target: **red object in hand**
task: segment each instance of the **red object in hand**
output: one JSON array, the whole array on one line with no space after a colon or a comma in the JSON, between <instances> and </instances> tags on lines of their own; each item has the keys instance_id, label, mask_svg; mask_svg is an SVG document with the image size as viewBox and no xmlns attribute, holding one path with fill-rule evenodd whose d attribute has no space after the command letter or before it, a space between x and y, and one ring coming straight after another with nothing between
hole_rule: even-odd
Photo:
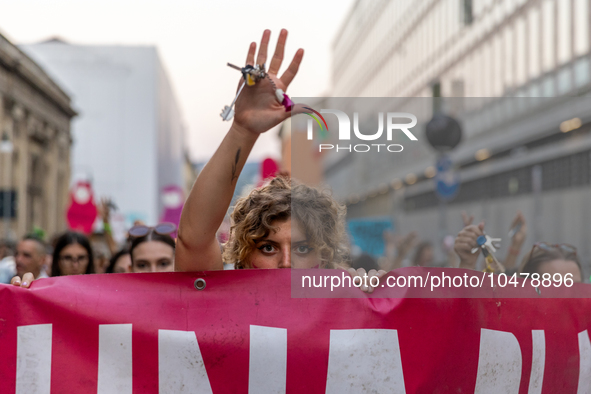
<instances>
[{"instance_id":1,"label":"red object in hand","mask_svg":"<svg viewBox=\"0 0 591 394\"><path fill-rule=\"evenodd\" d=\"M67 211L67 219L70 229L82 232L86 234L91 234L93 226L98 214L96 204L95 206L93 192L90 183L84 181L80 181L75 184L70 193L70 205Z\"/></svg>"}]
</instances>

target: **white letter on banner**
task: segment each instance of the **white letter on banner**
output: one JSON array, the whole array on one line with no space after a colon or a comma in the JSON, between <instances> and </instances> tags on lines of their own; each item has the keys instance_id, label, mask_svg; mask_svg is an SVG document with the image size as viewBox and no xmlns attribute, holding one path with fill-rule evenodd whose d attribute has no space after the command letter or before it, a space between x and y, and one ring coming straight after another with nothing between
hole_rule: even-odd
<instances>
[{"instance_id":1,"label":"white letter on banner","mask_svg":"<svg viewBox=\"0 0 591 394\"><path fill-rule=\"evenodd\" d=\"M250 332L249 380L249 388L248 392L252 394L280 394L286 392L287 347L287 330L282 328L269 327L250 325Z\"/></svg>"},{"instance_id":2,"label":"white letter on banner","mask_svg":"<svg viewBox=\"0 0 591 394\"><path fill-rule=\"evenodd\" d=\"M577 394L588 393L591 386L591 345L587 329L578 334L578 338L580 361L579 376Z\"/></svg>"},{"instance_id":3,"label":"white letter on banner","mask_svg":"<svg viewBox=\"0 0 591 394\"><path fill-rule=\"evenodd\" d=\"M185 393L213 394L203 360L196 337L195 332L191 331L163 330L158 330L158 351L159 355L158 359L159 369L159 394L168 393L174 394Z\"/></svg>"},{"instance_id":4,"label":"white letter on banner","mask_svg":"<svg viewBox=\"0 0 591 394\"><path fill-rule=\"evenodd\" d=\"M98 383L97 394L122 393L132 393L133 389L132 358L132 324L104 324L99 326L99 348L98 371Z\"/></svg>"},{"instance_id":5,"label":"white letter on banner","mask_svg":"<svg viewBox=\"0 0 591 394\"><path fill-rule=\"evenodd\" d=\"M512 333L485 329L481 329L480 348L475 393L479 394L486 393L519 393L522 365L521 349L516 338Z\"/></svg>"},{"instance_id":6,"label":"white letter on banner","mask_svg":"<svg viewBox=\"0 0 591 394\"><path fill-rule=\"evenodd\" d=\"M541 394L542 390L545 364L545 335L544 330L532 330L532 366L529 385L528 394Z\"/></svg>"},{"instance_id":7,"label":"white letter on banner","mask_svg":"<svg viewBox=\"0 0 591 394\"><path fill-rule=\"evenodd\" d=\"M52 328L51 324L37 325L21 326L17 327L17 354L16 377L16 394L50 394L51 380Z\"/></svg>"},{"instance_id":8,"label":"white letter on banner","mask_svg":"<svg viewBox=\"0 0 591 394\"><path fill-rule=\"evenodd\" d=\"M327 394L359 393L363 392L388 393L405 393L404 381L397 330L379 329L358 329L354 330L331 330L328 371L326 391Z\"/></svg>"}]
</instances>

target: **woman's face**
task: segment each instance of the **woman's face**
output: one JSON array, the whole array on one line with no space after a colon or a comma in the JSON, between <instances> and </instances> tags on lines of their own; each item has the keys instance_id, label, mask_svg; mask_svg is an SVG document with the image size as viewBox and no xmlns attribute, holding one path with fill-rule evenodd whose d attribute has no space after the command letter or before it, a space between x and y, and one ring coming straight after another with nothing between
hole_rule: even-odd
<instances>
[{"instance_id":1,"label":"woman's face","mask_svg":"<svg viewBox=\"0 0 591 394\"><path fill-rule=\"evenodd\" d=\"M432 264L433 260L433 248L430 246L426 246L421 252L417 260L417 265L422 267L429 266Z\"/></svg>"},{"instance_id":2,"label":"woman's face","mask_svg":"<svg viewBox=\"0 0 591 394\"><path fill-rule=\"evenodd\" d=\"M169 245L163 242L157 241L148 241L140 244L134 248L133 253L132 272L136 273L147 272L174 272L174 249Z\"/></svg>"},{"instance_id":3,"label":"woman's face","mask_svg":"<svg viewBox=\"0 0 591 394\"><path fill-rule=\"evenodd\" d=\"M317 267L320 263L320 259L317 253L310 245L299 225L295 221L293 227L291 219L281 221L274 221L271 226L279 228L276 232L271 232L268 237L260 241L256 244L255 249L249 257L250 263L253 268L310 268Z\"/></svg>"},{"instance_id":4,"label":"woman's face","mask_svg":"<svg viewBox=\"0 0 591 394\"><path fill-rule=\"evenodd\" d=\"M121 256L120 256L115 263L113 270L114 273L127 273L131 272L131 267L132 265L131 258L130 254L125 254Z\"/></svg>"},{"instance_id":5,"label":"woman's face","mask_svg":"<svg viewBox=\"0 0 591 394\"><path fill-rule=\"evenodd\" d=\"M89 263L89 256L87 251L82 245L75 243L77 244L71 244L62 249L59 255L59 264L61 275L74 275L85 274Z\"/></svg>"},{"instance_id":6,"label":"woman's face","mask_svg":"<svg viewBox=\"0 0 591 394\"><path fill-rule=\"evenodd\" d=\"M557 273L561 275L564 282L565 274L573 274L568 276L572 279L574 283L582 283L582 277L581 272L576 262L568 260L553 260L551 261L547 261L540 264L538 271L540 275L547 273L549 273L551 276Z\"/></svg>"}]
</instances>

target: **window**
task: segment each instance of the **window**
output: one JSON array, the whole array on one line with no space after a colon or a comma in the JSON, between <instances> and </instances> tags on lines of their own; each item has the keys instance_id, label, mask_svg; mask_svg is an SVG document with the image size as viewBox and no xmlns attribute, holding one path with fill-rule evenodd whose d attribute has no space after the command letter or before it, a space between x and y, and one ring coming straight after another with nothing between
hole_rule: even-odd
<instances>
[{"instance_id":1,"label":"window","mask_svg":"<svg viewBox=\"0 0 591 394\"><path fill-rule=\"evenodd\" d=\"M585 57L580 59L575 63L574 68L574 74L575 84L577 88L584 86L590 82L590 64L589 59Z\"/></svg>"},{"instance_id":2,"label":"window","mask_svg":"<svg viewBox=\"0 0 591 394\"><path fill-rule=\"evenodd\" d=\"M553 75L548 75L543 79L542 84L542 96L545 97L555 97L554 80Z\"/></svg>"},{"instance_id":3,"label":"window","mask_svg":"<svg viewBox=\"0 0 591 394\"><path fill-rule=\"evenodd\" d=\"M565 67L558 72L558 94L561 95L568 93L572 88L571 83L571 71L569 67Z\"/></svg>"}]
</instances>

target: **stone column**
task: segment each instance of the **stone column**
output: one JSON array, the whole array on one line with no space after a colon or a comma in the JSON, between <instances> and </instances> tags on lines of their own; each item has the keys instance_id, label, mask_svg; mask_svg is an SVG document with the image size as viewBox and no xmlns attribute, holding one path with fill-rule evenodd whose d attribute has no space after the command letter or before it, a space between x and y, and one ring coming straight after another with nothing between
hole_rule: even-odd
<instances>
[{"instance_id":1,"label":"stone column","mask_svg":"<svg viewBox=\"0 0 591 394\"><path fill-rule=\"evenodd\" d=\"M28 208L27 201L27 195L28 173L30 156L29 153L29 140L26 125L26 115L24 109L19 105L15 105L12 111L18 137L15 142L17 146L19 156L18 165L16 169L17 209L17 237L23 237L29 229L27 229L27 212Z\"/></svg>"},{"instance_id":2,"label":"stone column","mask_svg":"<svg viewBox=\"0 0 591 394\"><path fill-rule=\"evenodd\" d=\"M59 130L57 140L60 160L59 164L58 185L58 208L59 212L58 221L58 226L61 232L67 228L66 212L69 202L69 194L71 174L70 156L72 140L71 139L69 130Z\"/></svg>"},{"instance_id":3,"label":"stone column","mask_svg":"<svg viewBox=\"0 0 591 394\"><path fill-rule=\"evenodd\" d=\"M46 154L48 170L47 176L45 180L46 206L46 230L49 237L51 237L59 231L58 226L57 219L59 211L58 197L59 193L58 188L58 167L59 165L57 133L56 129L48 126L48 141L45 154Z\"/></svg>"}]
</instances>

